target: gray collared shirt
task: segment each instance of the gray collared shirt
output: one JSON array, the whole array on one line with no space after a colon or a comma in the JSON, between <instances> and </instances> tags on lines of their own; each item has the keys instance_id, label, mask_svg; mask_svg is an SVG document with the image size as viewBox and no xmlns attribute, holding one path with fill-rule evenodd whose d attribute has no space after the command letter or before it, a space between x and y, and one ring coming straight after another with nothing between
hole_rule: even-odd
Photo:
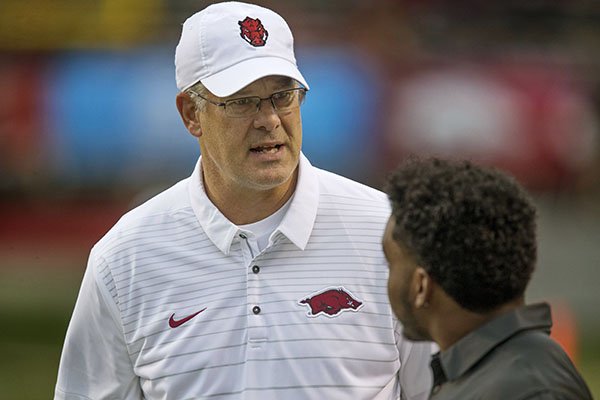
<instances>
[{"instance_id":1,"label":"gray collared shirt","mask_svg":"<svg viewBox=\"0 0 600 400\"><path fill-rule=\"evenodd\" d=\"M494 400L583 400L592 399L590 391L566 354L558 344L549 337L552 324L549 304L541 303L519 308L496 318L467 335L445 351L434 355L431 362L434 378L431 400L473 400L477 399Z\"/></svg>"}]
</instances>

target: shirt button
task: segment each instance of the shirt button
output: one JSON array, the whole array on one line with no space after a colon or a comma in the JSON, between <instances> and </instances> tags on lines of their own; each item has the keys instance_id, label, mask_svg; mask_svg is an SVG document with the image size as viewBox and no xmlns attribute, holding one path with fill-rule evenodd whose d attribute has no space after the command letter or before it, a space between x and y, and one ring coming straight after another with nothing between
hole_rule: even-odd
<instances>
[{"instance_id":1,"label":"shirt button","mask_svg":"<svg viewBox=\"0 0 600 400\"><path fill-rule=\"evenodd\" d=\"M252 308L252 312L255 314L259 314L261 312L261 308L259 306L255 306Z\"/></svg>"},{"instance_id":2,"label":"shirt button","mask_svg":"<svg viewBox=\"0 0 600 400\"><path fill-rule=\"evenodd\" d=\"M243 239L247 239L247 237L244 233L240 233L239 236L239 237Z\"/></svg>"},{"instance_id":3,"label":"shirt button","mask_svg":"<svg viewBox=\"0 0 600 400\"><path fill-rule=\"evenodd\" d=\"M260 271L260 267L256 265L255 264L252 268L252 272L256 274L258 274Z\"/></svg>"}]
</instances>

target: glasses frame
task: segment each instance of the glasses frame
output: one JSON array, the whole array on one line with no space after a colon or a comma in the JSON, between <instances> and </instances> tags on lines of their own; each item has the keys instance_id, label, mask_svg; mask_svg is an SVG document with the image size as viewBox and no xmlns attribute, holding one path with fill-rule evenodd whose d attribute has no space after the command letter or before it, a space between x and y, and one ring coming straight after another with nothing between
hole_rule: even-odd
<instances>
[{"instance_id":1,"label":"glasses frame","mask_svg":"<svg viewBox=\"0 0 600 400\"><path fill-rule=\"evenodd\" d=\"M224 102L216 102L209 99L190 89L186 90L189 94L196 96L216 106L223 107L226 115L232 118L247 118L256 115L262 107L262 101L269 100L275 111L290 111L295 109L295 107L283 110L279 110L275 104L273 97L279 94L289 92L298 92L298 96L303 96L298 101L298 108L302 105L307 91L307 89L303 87L297 87L276 92L265 98L262 98L258 96L250 96L231 99L227 100ZM232 102L233 102L245 99L257 99L261 100L257 103L255 111L251 114L239 116L229 114L227 110L227 105Z\"/></svg>"}]
</instances>

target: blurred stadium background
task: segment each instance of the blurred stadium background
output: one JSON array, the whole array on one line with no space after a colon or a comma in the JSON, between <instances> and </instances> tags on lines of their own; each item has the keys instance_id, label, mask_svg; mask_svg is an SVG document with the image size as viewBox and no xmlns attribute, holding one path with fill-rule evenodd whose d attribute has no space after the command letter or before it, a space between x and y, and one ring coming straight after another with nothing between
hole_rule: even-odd
<instances>
[{"instance_id":1,"label":"blurred stadium background","mask_svg":"<svg viewBox=\"0 0 600 400\"><path fill-rule=\"evenodd\" d=\"M565 346L588 381L596 397L600 397L600 156L600 3L593 0L494 0L276 0L255 2L280 12L294 30L299 64L312 87L303 110L305 152L316 165L380 188L386 172L410 153L466 157L510 171L532 191L540 209L540 258L528 295L530 301L545 299L555 304L556 337ZM0 5L0 352L1 399L48 399L52 396L61 346L90 247L126 210L190 174L199 150L180 122L175 106L174 50L183 20L211 2L184 0L1 0Z\"/></svg>"}]
</instances>

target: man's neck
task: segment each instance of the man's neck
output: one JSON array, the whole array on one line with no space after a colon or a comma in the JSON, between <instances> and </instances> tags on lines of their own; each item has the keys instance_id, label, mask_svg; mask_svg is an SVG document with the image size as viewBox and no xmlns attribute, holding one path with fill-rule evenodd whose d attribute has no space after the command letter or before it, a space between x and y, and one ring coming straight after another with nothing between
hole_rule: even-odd
<instances>
[{"instance_id":1,"label":"man's neck","mask_svg":"<svg viewBox=\"0 0 600 400\"><path fill-rule=\"evenodd\" d=\"M296 169L292 176L285 182L279 186L266 190L254 190L224 185L220 185L204 181L204 190L211 201L223 214L228 219L236 225L243 225L253 223L261 220L273 214L285 204L291 197L295 191L297 180L298 170ZM218 185L218 191L212 188Z\"/></svg>"}]
</instances>

